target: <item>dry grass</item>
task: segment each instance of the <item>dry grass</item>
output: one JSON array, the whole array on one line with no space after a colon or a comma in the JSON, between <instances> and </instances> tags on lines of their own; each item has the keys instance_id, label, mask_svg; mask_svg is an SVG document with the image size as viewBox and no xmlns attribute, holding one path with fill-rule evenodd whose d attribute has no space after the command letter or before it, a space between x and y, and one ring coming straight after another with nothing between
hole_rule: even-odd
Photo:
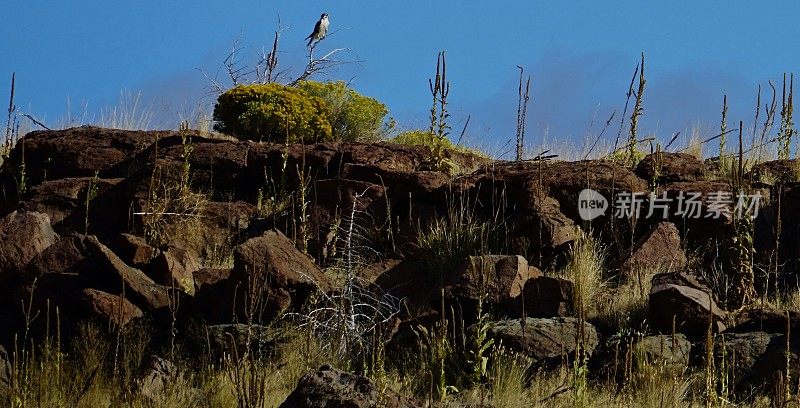
<instances>
[{"instance_id":1,"label":"dry grass","mask_svg":"<svg viewBox=\"0 0 800 408\"><path fill-rule=\"evenodd\" d=\"M604 275L604 268L605 252L598 241L587 232L581 231L572 248L570 261L560 273L561 277L571 281L575 284L574 310L584 310L585 316L589 316L596 312L597 302L594 301L607 285Z\"/></svg>"}]
</instances>

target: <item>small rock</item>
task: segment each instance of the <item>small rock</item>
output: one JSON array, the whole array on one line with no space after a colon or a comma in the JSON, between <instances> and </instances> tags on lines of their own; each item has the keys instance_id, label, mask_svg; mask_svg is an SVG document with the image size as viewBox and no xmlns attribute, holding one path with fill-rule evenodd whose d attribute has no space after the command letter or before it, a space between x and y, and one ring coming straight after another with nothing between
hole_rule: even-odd
<instances>
[{"instance_id":1,"label":"small rock","mask_svg":"<svg viewBox=\"0 0 800 408\"><path fill-rule=\"evenodd\" d=\"M185 293L191 296L195 295L195 283L193 275L200 267L197 255L191 251L175 247L168 247L155 258L151 269L153 277L165 286L174 286L180 289Z\"/></svg>"},{"instance_id":2,"label":"small rock","mask_svg":"<svg viewBox=\"0 0 800 408\"><path fill-rule=\"evenodd\" d=\"M124 233L118 235L113 241L110 248L127 264L141 269L150 263L158 254L158 250L149 245L144 238L129 234Z\"/></svg>"},{"instance_id":3,"label":"small rock","mask_svg":"<svg viewBox=\"0 0 800 408\"><path fill-rule=\"evenodd\" d=\"M401 396L390 391L385 391L381 396L372 381L365 377L352 374L336 369L326 364L317 371L309 372L300 379L296 388L279 407L284 408L322 408L335 407L364 408L380 406L390 408L404 408L421 407L422 405L417 402Z\"/></svg>"},{"instance_id":4,"label":"small rock","mask_svg":"<svg viewBox=\"0 0 800 408\"><path fill-rule=\"evenodd\" d=\"M156 356L150 356L139 380L139 392L146 398L152 401L159 401L165 393L170 383L174 381L178 374L178 370L172 362Z\"/></svg>"}]
</instances>

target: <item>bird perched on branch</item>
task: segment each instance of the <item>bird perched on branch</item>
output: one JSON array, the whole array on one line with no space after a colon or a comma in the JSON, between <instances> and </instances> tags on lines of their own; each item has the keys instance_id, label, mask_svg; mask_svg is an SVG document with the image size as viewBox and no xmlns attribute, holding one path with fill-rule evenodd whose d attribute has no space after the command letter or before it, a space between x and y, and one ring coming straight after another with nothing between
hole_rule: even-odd
<instances>
[{"instance_id":1,"label":"bird perched on branch","mask_svg":"<svg viewBox=\"0 0 800 408\"><path fill-rule=\"evenodd\" d=\"M328 29L329 25L328 14L326 13L322 13L320 19L316 24L313 31L306 39L309 40L307 46L309 47L315 42L322 40L326 36Z\"/></svg>"}]
</instances>

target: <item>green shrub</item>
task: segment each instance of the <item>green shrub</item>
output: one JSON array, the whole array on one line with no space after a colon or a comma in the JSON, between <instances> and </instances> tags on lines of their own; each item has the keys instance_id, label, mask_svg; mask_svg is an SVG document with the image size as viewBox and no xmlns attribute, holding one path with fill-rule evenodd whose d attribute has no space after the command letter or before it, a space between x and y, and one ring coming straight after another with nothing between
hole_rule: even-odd
<instances>
[{"instance_id":1,"label":"green shrub","mask_svg":"<svg viewBox=\"0 0 800 408\"><path fill-rule=\"evenodd\" d=\"M392 122L384 124L388 111L385 105L373 98L362 95L347 86L344 81L327 82L303 81L298 84L299 88L312 96L320 98L327 103L329 111L327 118L332 127L333 139L341 141L360 141L369 142L376 141L393 126Z\"/></svg>"},{"instance_id":2,"label":"green shrub","mask_svg":"<svg viewBox=\"0 0 800 408\"><path fill-rule=\"evenodd\" d=\"M441 150L455 150L456 146L448 139L439 137L427 130L411 130L402 133L390 140L390 142L408 146L424 146L428 147L435 152Z\"/></svg>"},{"instance_id":3,"label":"green shrub","mask_svg":"<svg viewBox=\"0 0 800 408\"><path fill-rule=\"evenodd\" d=\"M220 95L214 109L215 130L233 135L239 138L270 142L313 143L331 139L332 132L327 105L321 98L310 96L301 89L272 83L272 84L239 85Z\"/></svg>"}]
</instances>

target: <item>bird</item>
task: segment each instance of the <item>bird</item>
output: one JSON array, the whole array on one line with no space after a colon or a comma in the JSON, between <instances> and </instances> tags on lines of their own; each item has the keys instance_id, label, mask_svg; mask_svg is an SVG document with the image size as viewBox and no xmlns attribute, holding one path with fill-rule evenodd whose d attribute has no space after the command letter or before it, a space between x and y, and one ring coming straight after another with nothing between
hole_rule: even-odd
<instances>
[{"instance_id":1,"label":"bird","mask_svg":"<svg viewBox=\"0 0 800 408\"><path fill-rule=\"evenodd\" d=\"M313 32L306 38L308 40L307 46L309 47L315 42L322 40L326 36L328 29L329 25L328 14L326 13L322 13L320 19L315 25Z\"/></svg>"}]
</instances>

